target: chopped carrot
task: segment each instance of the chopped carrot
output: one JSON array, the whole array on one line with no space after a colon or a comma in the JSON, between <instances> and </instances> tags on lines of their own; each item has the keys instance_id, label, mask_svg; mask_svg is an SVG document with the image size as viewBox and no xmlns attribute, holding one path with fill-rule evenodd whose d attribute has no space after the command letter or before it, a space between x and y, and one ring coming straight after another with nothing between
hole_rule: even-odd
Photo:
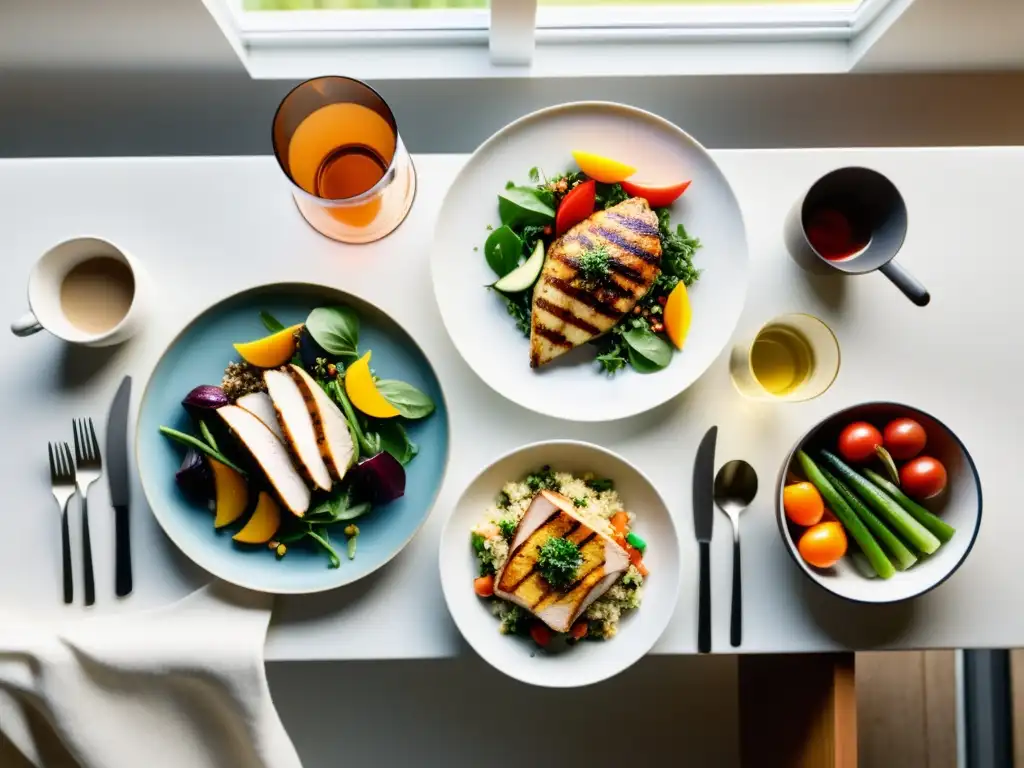
<instances>
[{"instance_id":1,"label":"chopped carrot","mask_svg":"<svg viewBox=\"0 0 1024 768\"><path fill-rule=\"evenodd\" d=\"M627 542L625 537L621 534L617 534L612 538L617 544L628 551L630 545Z\"/></svg>"},{"instance_id":2,"label":"chopped carrot","mask_svg":"<svg viewBox=\"0 0 1024 768\"><path fill-rule=\"evenodd\" d=\"M580 620L576 622L572 627L570 631L570 636L575 640L581 640L586 637L588 630L588 622Z\"/></svg>"},{"instance_id":3,"label":"chopped carrot","mask_svg":"<svg viewBox=\"0 0 1024 768\"><path fill-rule=\"evenodd\" d=\"M485 598L493 595L494 591L494 575L488 574L474 579L474 590L477 596Z\"/></svg>"},{"instance_id":4,"label":"chopped carrot","mask_svg":"<svg viewBox=\"0 0 1024 768\"><path fill-rule=\"evenodd\" d=\"M643 556L642 552L631 545L627 545L627 552L629 556L630 562L634 565L638 565L642 560Z\"/></svg>"},{"instance_id":5,"label":"chopped carrot","mask_svg":"<svg viewBox=\"0 0 1024 768\"><path fill-rule=\"evenodd\" d=\"M549 628L542 623L538 622L532 625L530 629L530 635L536 644L542 648L547 647L551 640L551 632Z\"/></svg>"},{"instance_id":6,"label":"chopped carrot","mask_svg":"<svg viewBox=\"0 0 1024 768\"><path fill-rule=\"evenodd\" d=\"M611 526L615 533L624 537L628 531L628 514L624 511L618 511L610 519Z\"/></svg>"},{"instance_id":7,"label":"chopped carrot","mask_svg":"<svg viewBox=\"0 0 1024 768\"><path fill-rule=\"evenodd\" d=\"M642 561L635 564L636 567L641 576L645 578L649 575L649 571Z\"/></svg>"}]
</instances>

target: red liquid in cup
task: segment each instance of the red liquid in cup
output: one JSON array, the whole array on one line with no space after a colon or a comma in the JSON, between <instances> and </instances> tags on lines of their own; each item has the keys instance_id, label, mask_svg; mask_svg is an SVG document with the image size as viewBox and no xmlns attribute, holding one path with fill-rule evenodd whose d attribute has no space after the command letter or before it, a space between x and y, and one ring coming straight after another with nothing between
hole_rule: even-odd
<instances>
[{"instance_id":1,"label":"red liquid in cup","mask_svg":"<svg viewBox=\"0 0 1024 768\"><path fill-rule=\"evenodd\" d=\"M832 261L840 261L856 255L865 249L870 241L870 233L840 210L826 207L814 211L807 217L805 229L809 243L823 258Z\"/></svg>"}]
</instances>

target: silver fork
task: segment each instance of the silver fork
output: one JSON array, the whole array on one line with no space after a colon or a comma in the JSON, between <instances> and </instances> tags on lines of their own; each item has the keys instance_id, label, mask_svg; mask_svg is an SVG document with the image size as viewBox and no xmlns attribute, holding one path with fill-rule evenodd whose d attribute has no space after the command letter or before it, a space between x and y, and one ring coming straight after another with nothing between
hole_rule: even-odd
<instances>
[{"instance_id":1,"label":"silver fork","mask_svg":"<svg viewBox=\"0 0 1024 768\"><path fill-rule=\"evenodd\" d=\"M76 491L75 469L68 443L48 443L52 491L61 511L63 578L64 601L67 605L73 602L73 580L67 510L68 503Z\"/></svg>"},{"instance_id":2,"label":"silver fork","mask_svg":"<svg viewBox=\"0 0 1024 768\"><path fill-rule=\"evenodd\" d=\"M81 497L82 513L85 605L93 605L95 601L94 578L87 500L89 486L101 476L102 470L101 454L91 418L73 420L74 437L77 471L76 475L78 490Z\"/></svg>"}]
</instances>

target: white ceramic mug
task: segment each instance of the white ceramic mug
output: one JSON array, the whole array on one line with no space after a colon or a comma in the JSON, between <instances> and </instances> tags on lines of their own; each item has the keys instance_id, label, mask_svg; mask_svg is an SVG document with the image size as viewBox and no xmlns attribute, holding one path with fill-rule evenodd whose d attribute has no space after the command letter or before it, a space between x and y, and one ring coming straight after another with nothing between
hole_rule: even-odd
<instances>
[{"instance_id":1,"label":"white ceramic mug","mask_svg":"<svg viewBox=\"0 0 1024 768\"><path fill-rule=\"evenodd\" d=\"M144 278L137 262L126 252L112 243L99 237L83 236L61 242L44 253L33 267L28 284L28 298L29 312L11 323L11 331L18 336L29 336L41 330L46 330L61 339L70 343L96 347L109 346L123 342L138 330L143 313L142 297ZM62 308L61 291L64 280L72 269L83 262L98 257L112 258L126 265L133 277L133 295L128 311L115 326L101 333L94 333L80 329L70 322Z\"/></svg>"}]
</instances>

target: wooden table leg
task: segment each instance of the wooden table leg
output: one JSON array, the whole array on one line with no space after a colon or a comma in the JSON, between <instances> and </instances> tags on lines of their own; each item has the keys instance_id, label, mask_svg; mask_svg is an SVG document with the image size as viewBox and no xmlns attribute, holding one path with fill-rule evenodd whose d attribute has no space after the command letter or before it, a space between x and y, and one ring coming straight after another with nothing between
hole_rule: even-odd
<instances>
[{"instance_id":1,"label":"wooden table leg","mask_svg":"<svg viewBox=\"0 0 1024 768\"><path fill-rule=\"evenodd\" d=\"M857 768L857 715L854 673L854 653L782 655L739 655L739 693L741 766L748 768Z\"/></svg>"}]
</instances>

